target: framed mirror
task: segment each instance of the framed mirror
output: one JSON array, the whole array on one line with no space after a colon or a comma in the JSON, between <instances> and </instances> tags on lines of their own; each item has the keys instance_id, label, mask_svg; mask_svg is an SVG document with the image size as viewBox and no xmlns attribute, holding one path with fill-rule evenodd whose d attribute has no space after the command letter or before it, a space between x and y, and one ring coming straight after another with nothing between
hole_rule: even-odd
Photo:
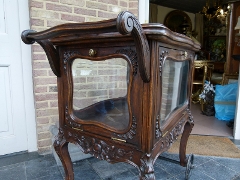
<instances>
[{"instance_id":1,"label":"framed mirror","mask_svg":"<svg viewBox=\"0 0 240 180\"><path fill-rule=\"evenodd\" d=\"M191 33L192 29L192 23L190 18L185 12L178 10L174 10L167 14L164 21L164 25L170 29L171 30L175 32L185 34L182 32L185 32L187 34Z\"/></svg>"}]
</instances>

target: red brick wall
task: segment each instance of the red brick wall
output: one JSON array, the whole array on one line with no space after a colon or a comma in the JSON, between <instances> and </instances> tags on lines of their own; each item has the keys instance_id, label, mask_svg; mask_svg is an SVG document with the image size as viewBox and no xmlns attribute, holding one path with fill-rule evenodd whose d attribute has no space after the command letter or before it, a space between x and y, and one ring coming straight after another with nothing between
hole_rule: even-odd
<instances>
[{"instance_id":1,"label":"red brick wall","mask_svg":"<svg viewBox=\"0 0 240 180\"><path fill-rule=\"evenodd\" d=\"M116 18L117 14L121 11L127 10L133 13L137 16L138 14L138 0L29 0L30 12L30 19L31 29L38 31L44 30L59 24L74 22L90 22L112 18ZM49 129L51 125L55 125L58 121L58 120L56 77L52 72L45 54L40 46L35 43L32 47L32 56L33 76L35 100L37 130L38 138L38 147L39 153L46 153L50 152L52 142L51 141L51 135Z\"/></svg>"}]
</instances>

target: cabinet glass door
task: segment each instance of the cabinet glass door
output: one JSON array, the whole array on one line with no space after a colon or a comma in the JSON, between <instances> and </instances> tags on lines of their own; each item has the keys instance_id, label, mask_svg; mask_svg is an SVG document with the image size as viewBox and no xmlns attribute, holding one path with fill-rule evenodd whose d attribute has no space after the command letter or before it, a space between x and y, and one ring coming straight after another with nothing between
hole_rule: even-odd
<instances>
[{"instance_id":1,"label":"cabinet glass door","mask_svg":"<svg viewBox=\"0 0 240 180\"><path fill-rule=\"evenodd\" d=\"M167 58L164 63L162 69L162 100L160 114L160 121L161 127L165 123L170 113L187 103L188 82L190 61L175 61L171 58Z\"/></svg>"},{"instance_id":2,"label":"cabinet glass door","mask_svg":"<svg viewBox=\"0 0 240 180\"><path fill-rule=\"evenodd\" d=\"M127 128L129 124L129 112L127 100L128 88L128 83L129 79L128 72L129 69L127 61L121 58L114 58L106 60L96 61L78 58L73 61L72 66L73 90L73 112L76 117L86 122L94 121L95 124L97 122L106 126L118 130L123 130Z\"/></svg>"}]
</instances>

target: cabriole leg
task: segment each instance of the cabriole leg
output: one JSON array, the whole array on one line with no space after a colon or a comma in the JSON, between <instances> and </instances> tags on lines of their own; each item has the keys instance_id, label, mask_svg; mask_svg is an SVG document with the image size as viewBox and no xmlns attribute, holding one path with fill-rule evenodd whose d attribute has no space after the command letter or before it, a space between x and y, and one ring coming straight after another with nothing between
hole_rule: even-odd
<instances>
[{"instance_id":1,"label":"cabriole leg","mask_svg":"<svg viewBox=\"0 0 240 180\"><path fill-rule=\"evenodd\" d=\"M184 129L181 139L180 144L179 155L180 161L180 165L185 167L187 162L186 161L186 147L188 138L191 131L191 127L189 123L187 122L184 127Z\"/></svg>"},{"instance_id":2,"label":"cabriole leg","mask_svg":"<svg viewBox=\"0 0 240 180\"><path fill-rule=\"evenodd\" d=\"M189 121L185 124L184 129L184 131L181 138L180 144L179 155L180 161L180 165L186 167L185 178L187 180L188 180L191 174L191 169L195 168L194 167L193 165L193 161L194 157L193 154L189 155L188 159L187 157L186 159L186 148L188 139L193 127L193 121ZM189 119L193 120L191 118ZM189 116L191 117L193 116Z\"/></svg>"},{"instance_id":3,"label":"cabriole leg","mask_svg":"<svg viewBox=\"0 0 240 180\"><path fill-rule=\"evenodd\" d=\"M188 139L194 125L193 115L192 117L190 109L187 109L188 115L188 120L185 125L184 127L184 131L183 131L180 143L179 154L180 161L180 165L185 167L187 166L188 160L186 157L186 148Z\"/></svg>"},{"instance_id":4,"label":"cabriole leg","mask_svg":"<svg viewBox=\"0 0 240 180\"><path fill-rule=\"evenodd\" d=\"M187 112L188 110L188 120L184 127L184 129L180 143L179 154L180 161L180 165L185 167L186 166L188 162L186 161L188 161L186 157L186 152L187 142L190 134L194 125L194 123L192 115L190 110L188 108Z\"/></svg>"},{"instance_id":5,"label":"cabriole leg","mask_svg":"<svg viewBox=\"0 0 240 180\"><path fill-rule=\"evenodd\" d=\"M73 167L70 156L68 150L68 143L65 139L63 135L63 131L60 129L57 137L54 143L54 146L55 150L59 157L63 165L65 173L65 180L74 180L74 176Z\"/></svg>"},{"instance_id":6,"label":"cabriole leg","mask_svg":"<svg viewBox=\"0 0 240 180\"><path fill-rule=\"evenodd\" d=\"M187 165L186 150L187 142L190 134L192 130L193 124L188 122L187 122L184 127L184 129L181 139L180 144L179 155L180 161L180 165L185 167Z\"/></svg>"}]
</instances>

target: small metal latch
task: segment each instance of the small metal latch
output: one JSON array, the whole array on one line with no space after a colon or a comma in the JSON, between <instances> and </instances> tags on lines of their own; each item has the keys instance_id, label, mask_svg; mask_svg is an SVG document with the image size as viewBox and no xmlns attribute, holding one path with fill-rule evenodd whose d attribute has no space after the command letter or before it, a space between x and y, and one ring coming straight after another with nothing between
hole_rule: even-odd
<instances>
[{"instance_id":1,"label":"small metal latch","mask_svg":"<svg viewBox=\"0 0 240 180\"><path fill-rule=\"evenodd\" d=\"M122 139L111 137L111 139L115 141L125 142L127 141Z\"/></svg>"},{"instance_id":2,"label":"small metal latch","mask_svg":"<svg viewBox=\"0 0 240 180\"><path fill-rule=\"evenodd\" d=\"M163 137L167 135L168 131L167 131L161 136Z\"/></svg>"},{"instance_id":3,"label":"small metal latch","mask_svg":"<svg viewBox=\"0 0 240 180\"><path fill-rule=\"evenodd\" d=\"M83 131L83 129L76 128L72 127L72 129L79 131Z\"/></svg>"},{"instance_id":4,"label":"small metal latch","mask_svg":"<svg viewBox=\"0 0 240 180\"><path fill-rule=\"evenodd\" d=\"M186 115L187 112L185 110L182 114L183 116Z\"/></svg>"},{"instance_id":5,"label":"small metal latch","mask_svg":"<svg viewBox=\"0 0 240 180\"><path fill-rule=\"evenodd\" d=\"M188 52L186 51L182 52L181 51L181 55L185 57L186 59L188 55Z\"/></svg>"},{"instance_id":6,"label":"small metal latch","mask_svg":"<svg viewBox=\"0 0 240 180\"><path fill-rule=\"evenodd\" d=\"M188 52L186 51L184 53L186 59L188 55Z\"/></svg>"},{"instance_id":7,"label":"small metal latch","mask_svg":"<svg viewBox=\"0 0 240 180\"><path fill-rule=\"evenodd\" d=\"M97 51L93 49L90 49L89 52L89 56L93 57L94 56L97 54Z\"/></svg>"}]
</instances>

